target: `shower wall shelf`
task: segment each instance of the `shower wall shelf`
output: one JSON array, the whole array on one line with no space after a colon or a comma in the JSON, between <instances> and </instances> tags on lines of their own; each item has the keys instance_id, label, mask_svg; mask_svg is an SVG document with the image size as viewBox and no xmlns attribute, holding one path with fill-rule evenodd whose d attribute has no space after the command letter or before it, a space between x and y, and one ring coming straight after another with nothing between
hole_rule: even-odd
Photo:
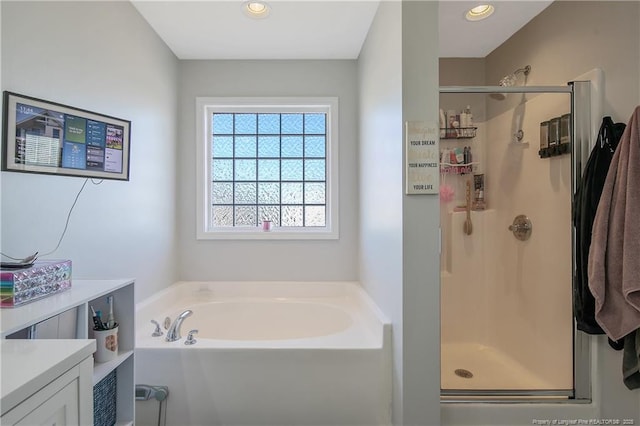
<instances>
[{"instance_id":1,"label":"shower wall shelf","mask_svg":"<svg viewBox=\"0 0 640 426\"><path fill-rule=\"evenodd\" d=\"M473 173L473 166L479 164L478 162L465 163L461 164L456 164L440 162L440 167L441 173L448 174L456 175L465 174L469 174Z\"/></svg>"},{"instance_id":2,"label":"shower wall shelf","mask_svg":"<svg viewBox=\"0 0 640 426\"><path fill-rule=\"evenodd\" d=\"M445 140L450 139L470 139L476 137L477 127L466 127L464 128L440 128L440 135L445 135L440 138Z\"/></svg>"}]
</instances>

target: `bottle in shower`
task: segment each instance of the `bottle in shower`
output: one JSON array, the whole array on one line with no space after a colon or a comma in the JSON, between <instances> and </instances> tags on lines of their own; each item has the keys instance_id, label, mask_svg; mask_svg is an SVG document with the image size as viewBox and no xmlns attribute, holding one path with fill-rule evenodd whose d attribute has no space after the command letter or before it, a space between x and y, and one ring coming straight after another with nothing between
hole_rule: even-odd
<instances>
[{"instance_id":1,"label":"bottle in shower","mask_svg":"<svg viewBox=\"0 0 640 426\"><path fill-rule=\"evenodd\" d=\"M469 105L468 104L464 110L464 112L466 116L466 127L473 127L473 116L471 110L471 106Z\"/></svg>"},{"instance_id":2,"label":"bottle in shower","mask_svg":"<svg viewBox=\"0 0 640 426\"><path fill-rule=\"evenodd\" d=\"M474 174L474 201L472 205L472 210L482 210L486 209L486 203L484 197L484 192L485 188L484 181L484 174Z\"/></svg>"}]
</instances>

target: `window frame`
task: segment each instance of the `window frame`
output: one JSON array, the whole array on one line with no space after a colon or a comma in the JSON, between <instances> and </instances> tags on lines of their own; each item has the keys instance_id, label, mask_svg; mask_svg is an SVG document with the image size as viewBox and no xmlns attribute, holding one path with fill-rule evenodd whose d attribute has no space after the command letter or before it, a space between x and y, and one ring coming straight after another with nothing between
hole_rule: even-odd
<instances>
[{"instance_id":1,"label":"window frame","mask_svg":"<svg viewBox=\"0 0 640 426\"><path fill-rule=\"evenodd\" d=\"M196 97L196 141L197 145L196 156L196 217L197 225L196 236L198 240L223 239L254 239L258 240L297 239L339 239L339 229L338 152L339 140L338 97ZM276 227L267 232L258 227L210 227L211 215L211 165L213 157L212 148L212 113L326 113L326 155L325 159L326 175L325 199L326 205L326 227Z\"/></svg>"}]
</instances>

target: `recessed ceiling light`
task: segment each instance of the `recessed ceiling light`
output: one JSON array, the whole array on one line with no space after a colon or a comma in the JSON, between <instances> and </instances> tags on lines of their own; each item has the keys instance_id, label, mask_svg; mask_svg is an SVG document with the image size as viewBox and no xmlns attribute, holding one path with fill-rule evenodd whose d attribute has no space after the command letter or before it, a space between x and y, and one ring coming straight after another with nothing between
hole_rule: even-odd
<instances>
[{"instance_id":1,"label":"recessed ceiling light","mask_svg":"<svg viewBox=\"0 0 640 426\"><path fill-rule=\"evenodd\" d=\"M477 21L485 19L491 15L495 11L494 6L486 4L482 5L479 5L467 11L465 16L467 20L472 21Z\"/></svg>"},{"instance_id":2,"label":"recessed ceiling light","mask_svg":"<svg viewBox=\"0 0 640 426\"><path fill-rule=\"evenodd\" d=\"M243 8L247 15L253 18L265 18L269 13L270 8L268 4L264 2L260 1L251 1L244 3Z\"/></svg>"}]
</instances>

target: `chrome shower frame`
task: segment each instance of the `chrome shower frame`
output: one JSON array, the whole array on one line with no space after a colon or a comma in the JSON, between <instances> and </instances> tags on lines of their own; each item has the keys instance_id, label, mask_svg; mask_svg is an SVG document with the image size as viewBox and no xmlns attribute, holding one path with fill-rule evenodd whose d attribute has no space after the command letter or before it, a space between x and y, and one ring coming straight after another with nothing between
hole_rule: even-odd
<instances>
[{"instance_id":1,"label":"chrome shower frame","mask_svg":"<svg viewBox=\"0 0 640 426\"><path fill-rule=\"evenodd\" d=\"M592 375L592 337L577 330L574 321L573 334L573 363L574 367L573 382L573 389L567 390L441 390L441 403L480 402L523 402L530 403L535 402L548 403L552 401L560 403L590 403L592 399L591 387ZM592 131L591 114L591 81L573 81L564 86L440 86L439 94L508 94L512 93L525 94L565 93L570 94L572 119L571 128L571 172L572 178L571 193L572 199L581 178L582 171L595 137ZM576 268L575 227L572 226L571 236L572 240L572 290L575 284L573 272ZM514 75L519 71L529 74L527 68L517 70ZM559 397L550 401L548 397Z\"/></svg>"}]
</instances>

